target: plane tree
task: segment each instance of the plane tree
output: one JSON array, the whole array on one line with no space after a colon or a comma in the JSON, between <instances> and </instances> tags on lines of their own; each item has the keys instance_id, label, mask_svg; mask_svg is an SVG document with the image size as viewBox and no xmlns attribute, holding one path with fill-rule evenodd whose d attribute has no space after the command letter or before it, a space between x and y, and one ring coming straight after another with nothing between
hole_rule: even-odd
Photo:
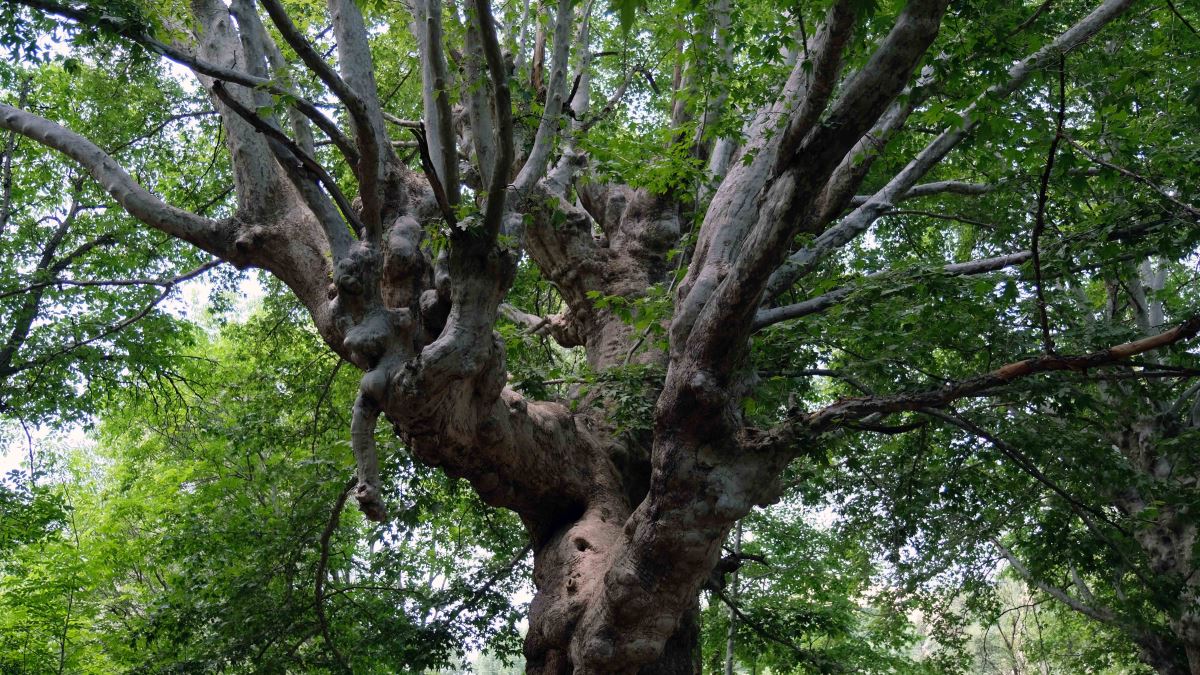
<instances>
[{"instance_id":1,"label":"plane tree","mask_svg":"<svg viewBox=\"0 0 1200 675\"><path fill-rule=\"evenodd\" d=\"M296 297L329 348L363 372L351 413L351 444L359 470L353 496L368 519L388 520L374 431L384 416L414 458L468 481L486 503L516 512L534 549L534 596L524 648L529 673L693 672L700 590L718 563L727 533L747 513L797 485L796 466L828 454L849 434L905 432L906 416L1000 395L1018 382L1095 372L1194 337L1200 318L1183 302L1141 335L1077 341L1053 310L1065 270L1120 260L1135 243L1184 259L1198 212L1186 199L1196 177L1185 112L1195 105L1194 68L1170 58L1193 39L1181 8L1114 0L999 8L986 2L836 0L784 8L768 3L648 4L437 2L384 3L191 0L187 2L8 0L2 4L5 48L20 61L59 60L64 70L99 68L96 56L153 67L143 79L214 112L220 124L183 123L180 136L221 138L220 171L230 192L213 212L176 195L155 175L135 175L60 108L45 108L10 84L0 118L9 142L5 166L35 143L62 154L89 178L79 182L174 247L209 264L266 270ZM513 324L554 350L575 350L583 376L522 378L497 330ZM869 385L834 365L853 355L875 368ZM21 236L29 260L51 240L44 223ZM547 290L536 306L512 284L532 273ZM24 294L71 285L53 271L34 278ZM16 354L48 323L32 321L10 341ZM959 205L975 200L987 218L964 215ZM86 109L109 105L78 90ZM1154 96L1135 85L1144 80L1163 84Z\"/></svg>"}]
</instances>

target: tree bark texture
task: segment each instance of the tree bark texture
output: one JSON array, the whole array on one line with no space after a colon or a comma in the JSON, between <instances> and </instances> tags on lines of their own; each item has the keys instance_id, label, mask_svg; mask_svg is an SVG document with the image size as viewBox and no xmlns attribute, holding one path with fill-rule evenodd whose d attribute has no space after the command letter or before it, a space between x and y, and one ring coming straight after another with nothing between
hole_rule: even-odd
<instances>
[{"instance_id":1,"label":"tree bark texture","mask_svg":"<svg viewBox=\"0 0 1200 675\"><path fill-rule=\"evenodd\" d=\"M329 346L364 372L353 410L352 443L360 474L353 493L368 518L387 519L374 438L378 419L387 418L415 458L468 481L487 503L518 513L534 545L534 586L525 651L530 674L697 673L698 597L730 530L752 507L776 500L787 463L836 424L926 401L913 398L858 399L827 411L794 411L775 428L748 425L740 407L755 378L743 368L756 329L803 313L777 310L771 301L825 257L861 233L973 129L974 104L962 113L964 123L939 136L881 191L854 204L867 171L851 160L868 145L880 153L914 107L899 96L922 85L917 73L939 34L947 0L909 0L860 67L848 70L843 62L864 2L836 0L812 38L780 56L792 69L766 108L746 112L745 139L719 139L712 163L710 202L590 179L589 159L576 142L590 122L563 117L572 81L571 63L587 65L587 3L558 2L547 27L537 22L529 79L546 104L533 139L514 131L508 64L487 0L447 9L439 0L409 0L424 82L425 173L412 172L394 154L376 86L364 18L354 0L328 0L337 68L307 41L273 0L261 17L254 3L192 0L191 34L170 45L127 27L124 36L194 70L223 118L238 196L237 214L217 221L175 209L143 189L104 152L81 136L19 108L0 104L0 126L61 151L76 161L137 219L239 266L264 268L282 280L305 305ZM567 347L583 347L588 365L596 371L636 364L664 374L648 390L656 402L650 431L622 433L605 413L614 403L599 395L575 410L562 400L532 401L508 386L504 346L494 329L521 256L527 256L563 297L561 314L523 319ZM1008 82L979 95L996 99L1014 92L1055 53L1076 47L1120 15L1131 1L1106 0L1051 43L1012 68ZM636 301L653 283L672 289L666 351L594 299L600 295ZM346 113L344 130L286 86L274 34L285 40ZM348 199L312 156L312 134L324 135L354 173L359 193ZM728 2L718 2L700 40L718 46L704 58L727 59ZM1187 324L1149 343L1089 359L1115 359L1193 336L1200 327ZM449 106L449 53L479 82L461 84L461 105ZM444 45L443 17L465 20L466 48ZM80 20L73 7L40 0L18 0L29 7ZM1025 260L1019 254L962 268L962 274L979 273ZM270 113L271 93L296 101L284 121ZM1057 367L1023 362L1001 374L1009 379ZM1183 532L1162 554L1164 567L1196 535ZM938 391L945 401L974 392L972 381ZM429 232L447 232L448 247L435 253ZM464 218L454 206L469 197L478 209ZM812 235L810 248L791 251L797 234ZM700 223L692 246L683 242L693 218ZM714 119L722 110L685 111L694 118ZM677 282L680 248L690 257ZM698 136L695 153L710 152Z\"/></svg>"}]
</instances>

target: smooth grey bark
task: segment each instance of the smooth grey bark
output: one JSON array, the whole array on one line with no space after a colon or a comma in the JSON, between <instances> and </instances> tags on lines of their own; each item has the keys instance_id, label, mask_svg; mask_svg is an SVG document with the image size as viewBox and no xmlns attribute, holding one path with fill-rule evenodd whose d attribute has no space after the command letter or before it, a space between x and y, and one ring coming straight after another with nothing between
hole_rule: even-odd
<instances>
[{"instance_id":1,"label":"smooth grey bark","mask_svg":"<svg viewBox=\"0 0 1200 675\"><path fill-rule=\"evenodd\" d=\"M1037 70L1054 58L1089 39L1133 4L1133 0L1108 0L1048 44L1010 68L1008 81L990 88L960 114L960 121L937 136L885 185L834 227L823 232L812 245L792 254L785 263L773 272L767 295L773 298L811 271L825 257L864 232L874 222L914 188L916 183L972 132L979 122L979 111L984 105L1012 94L1024 85Z\"/></svg>"}]
</instances>

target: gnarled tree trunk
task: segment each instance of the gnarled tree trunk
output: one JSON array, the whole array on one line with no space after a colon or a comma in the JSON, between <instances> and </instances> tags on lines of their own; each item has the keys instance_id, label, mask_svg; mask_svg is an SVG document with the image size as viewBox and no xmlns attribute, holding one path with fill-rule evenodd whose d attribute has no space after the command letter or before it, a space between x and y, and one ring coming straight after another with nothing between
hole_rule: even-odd
<instances>
[{"instance_id":1,"label":"gnarled tree trunk","mask_svg":"<svg viewBox=\"0 0 1200 675\"><path fill-rule=\"evenodd\" d=\"M777 297L902 199L977 123L974 104L875 194L854 202L871 162L912 111L917 96L901 96L937 37L948 0L909 0L853 70L843 64L866 2L836 0L812 38L779 56L790 71L770 104L749 113L737 152L725 138L710 164L711 201L696 204L690 194L659 193L588 179L589 161L579 142L588 129L588 3L556 2L550 34L539 33L532 78L545 88L545 109L531 140L514 131L510 60L505 58L488 0L469 0L448 13L440 0L410 0L425 85L421 175L396 158L375 83L368 31L356 0L327 0L337 52L336 69L292 22L279 0L239 1L191 0L194 33L168 45L130 23L116 30L197 72L223 117L240 200L237 215L217 221L174 209L140 187L99 148L74 133L20 109L0 104L0 125L75 158L136 218L240 266L260 266L283 280L308 309L329 346L365 372L353 410L352 443L360 474L355 496L368 518L387 518L373 438L378 419L386 416L417 459L468 480L487 503L517 512L534 542L536 588L525 651L531 673L695 673L699 590L716 563L728 531L754 506L775 500L783 468L826 430L873 415L935 407L1030 374L1109 362L1195 335L1196 320L1154 337L1093 355L1025 360L933 391L850 399L816 411L788 410L767 430L748 425L741 405L756 379L745 367L754 331L800 312L766 313ZM601 370L637 363L662 373L648 388L656 402L649 431L618 434L602 394L575 412L561 401L532 401L507 386L504 346L493 330L501 311L569 347L584 347L590 368ZM1007 79L980 97L1001 98L1023 86L1037 69L1089 38L1129 7L1130 0L1106 0L1066 32L1010 68ZM656 282L673 291L666 352L595 300L608 295L634 301ZM566 308L560 315L536 318L503 304L523 254L555 285ZM282 83L290 80L274 39L283 39L344 112L345 129ZM312 155L312 128L322 133L357 180L358 197L351 200ZM729 3L717 2L700 41L717 43L711 58L726 58ZM462 48L446 49L442 19L464 20ZM83 22L91 16L68 5L17 0ZM482 81L451 81L447 52ZM445 232L449 250L437 256L427 240L432 231ZM271 93L291 107L286 126L274 116ZM1018 263L1020 257L968 267L973 274ZM452 108L447 86L460 86L462 109ZM680 249L690 262L678 284L675 275ZM708 140L697 134L693 156L705 157ZM549 41L549 73L542 74L540 54ZM694 215L699 224L694 240L683 238ZM680 106L674 120L682 124L691 113ZM792 252L800 233L815 237ZM706 121L721 111L692 111Z\"/></svg>"}]
</instances>

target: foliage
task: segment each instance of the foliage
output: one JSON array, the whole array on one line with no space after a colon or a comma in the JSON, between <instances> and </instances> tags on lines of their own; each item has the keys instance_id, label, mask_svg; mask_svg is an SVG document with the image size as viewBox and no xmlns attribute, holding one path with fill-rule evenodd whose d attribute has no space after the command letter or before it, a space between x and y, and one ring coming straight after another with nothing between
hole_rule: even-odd
<instances>
[{"instance_id":1,"label":"foliage","mask_svg":"<svg viewBox=\"0 0 1200 675\"><path fill-rule=\"evenodd\" d=\"M796 504L783 504L763 512L757 512L743 522L741 554L748 556L738 574L737 583L711 595L704 617L705 652L712 672L719 672L726 652L730 620L736 624L735 651L737 662L754 669L776 673L936 673L932 664L912 658L916 633L903 608L876 585L878 569L858 541L817 523L824 514L814 513ZM738 613L730 611L729 602L737 605Z\"/></svg>"},{"instance_id":2,"label":"foliage","mask_svg":"<svg viewBox=\"0 0 1200 675\"><path fill-rule=\"evenodd\" d=\"M457 652L489 645L507 654L514 648L516 611L510 598L521 576L508 565L522 545L513 519L485 509L474 496L440 474L414 466L395 439L379 439L389 450L388 471L399 513L388 527L369 527L357 513L346 509L329 539L321 624L313 596L325 529L352 464L345 442L348 420L332 403L355 385L300 321L295 308L274 302L242 324L228 323L213 337L201 337L197 350L179 367L178 389L167 386L128 391L106 409L94 450L75 450L54 481L33 491L23 486L4 492L6 553L0 566L5 591L0 617L5 626L4 668L23 673L55 670L61 649L69 672L338 671L338 659L351 659L356 673L437 666Z\"/></svg>"},{"instance_id":3,"label":"foliage","mask_svg":"<svg viewBox=\"0 0 1200 675\"><path fill-rule=\"evenodd\" d=\"M227 291L247 276L135 221L74 163L13 132L3 132L3 219L0 223L0 413L8 425L89 425L95 445L41 460L33 476L13 473L0 488L0 672L50 672L373 672L460 667L467 650L515 656L529 565L520 521L484 505L467 484L413 461L397 434L377 433L392 520L374 527L344 505L353 463L346 410L358 391L352 369L333 356L279 282L267 282L264 308L235 318ZM1151 637L1178 663L1194 612L1200 423L1195 354L1176 345L1117 367L1062 371L999 386L950 404L880 413L822 435L799 436L781 502L743 520L745 561L735 586L708 593L702 615L705 664L719 669L732 615L721 594L738 606L734 649L739 665L779 672L1144 672ZM881 189L939 133L974 124L967 139L923 178L977 187L894 200L865 235L853 238L773 302L779 306L838 295L824 310L761 327L736 363L735 410L747 438L760 439L826 404L868 396L933 391L1030 357L1093 353L1168 329L1200 312L1195 263L1200 237L1193 197L1200 189L1200 15L1188 3L1158 3L1042 68L1016 96L999 96L1011 66L1093 9L1095 2L1002 3L955 1L922 67L925 77L902 95L913 111L878 158L860 153L850 163L871 162L858 192ZM808 40L833 3L730 2L729 62L715 54L712 2L612 0L592 10L589 117L566 114L556 152L587 155L588 173L564 188L564 206L612 184L672 200L683 230L646 284L587 290L588 310L616 319L635 341L622 364L593 369L585 352L518 323L498 323L510 387L530 398L556 402L632 446L651 447L666 368L633 357L671 350L669 330L714 183L707 164L717 141L741 142L753 111L772 100L793 59L812 75ZM241 217L223 129L207 93L127 38L138 31L168 42L187 33L184 2L66 2L84 17L73 22L0 3L0 99L75 130L96 143L163 201L216 218ZM363 1L382 108L399 119L422 117L421 67L404 3ZM568 292L525 255L503 300L536 318L566 313ZM527 150L548 105L545 84L525 57L508 64L519 155ZM845 73L862 70L905 2L851 2L858 17L842 58ZM290 45L282 44L286 88L258 112L281 113L305 96L343 124L348 118ZM282 5L319 54L334 54L324 3L290 0ZM192 273L205 275L214 316L184 317L176 289ZM496 2L497 25L546 32L548 20L529 3ZM354 194L357 169L326 142L312 150L338 189ZM949 266L1029 250L1039 236L1040 258L982 274L954 272ZM437 222L427 225L426 254L442 266L456 232ZM448 5L442 15L447 45L465 41L470 12ZM483 190L472 182L457 215L478 218ZM425 170L409 136L395 137L406 164ZM508 57L528 49L514 29L501 36ZM618 461L662 472L635 448ZM821 232L800 231L785 246L811 247ZM441 91L457 107L476 83ZM585 234L605 242L597 209ZM451 53L454 79L468 72L462 53ZM504 234L500 249L518 251L518 236ZM568 223L554 200L552 227Z\"/></svg>"},{"instance_id":4,"label":"foliage","mask_svg":"<svg viewBox=\"0 0 1200 675\"><path fill-rule=\"evenodd\" d=\"M11 144L11 175L7 175L0 242L0 320L8 328L0 352L0 372L8 384L0 394L0 411L31 424L77 419L98 409L107 393L138 383L167 382L176 376L172 358L194 344L194 332L162 309L177 277L197 268L208 258L178 242L151 234L121 211L110 207L102 189L62 156L12 134L3 134L0 145ZM0 66L0 80L14 101L36 101L62 124L83 129L157 191L182 204L219 214L229 178L227 166L208 136L218 128L204 101L170 77L160 64L131 58L119 47L100 45L88 49L74 63L52 62L36 67ZM210 275L217 289L232 282L236 275L228 270ZM87 91L87 102L74 96Z\"/></svg>"}]
</instances>

